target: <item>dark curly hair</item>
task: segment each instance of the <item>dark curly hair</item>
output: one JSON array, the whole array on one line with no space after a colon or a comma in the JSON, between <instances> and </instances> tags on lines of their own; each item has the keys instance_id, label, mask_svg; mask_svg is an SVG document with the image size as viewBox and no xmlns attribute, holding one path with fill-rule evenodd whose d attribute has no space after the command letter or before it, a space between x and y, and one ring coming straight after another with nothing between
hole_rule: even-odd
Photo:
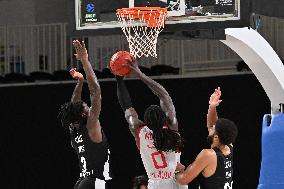
<instances>
[{"instance_id":1,"label":"dark curly hair","mask_svg":"<svg viewBox=\"0 0 284 189\"><path fill-rule=\"evenodd\" d=\"M68 128L72 123L78 123L78 124L82 122L83 121L82 117L83 109L84 111L83 101L78 101L74 102L68 102L62 105L61 106L59 110L58 116L57 116L61 121L61 123L64 128Z\"/></svg>"},{"instance_id":2,"label":"dark curly hair","mask_svg":"<svg viewBox=\"0 0 284 189\"><path fill-rule=\"evenodd\" d=\"M151 106L147 108L144 114L144 121L147 126L148 127L153 131L153 135L154 145L158 151L167 151L174 150L172 151L180 150L183 146L183 140L179 133L176 131L172 130L168 128L162 128L167 125L167 118L165 113L161 108L160 106L155 105L151 105Z\"/></svg>"},{"instance_id":3,"label":"dark curly hair","mask_svg":"<svg viewBox=\"0 0 284 189\"><path fill-rule=\"evenodd\" d=\"M147 186L148 184L148 177L146 175L142 175L140 176L136 176L133 180L133 189L140 189L140 187L144 185Z\"/></svg>"},{"instance_id":4,"label":"dark curly hair","mask_svg":"<svg viewBox=\"0 0 284 189\"><path fill-rule=\"evenodd\" d=\"M230 120L222 118L218 119L215 125L215 131L219 138L220 142L221 143L227 145L228 145L235 142L235 140L238 134L238 130L236 125L235 124L235 123Z\"/></svg>"}]
</instances>

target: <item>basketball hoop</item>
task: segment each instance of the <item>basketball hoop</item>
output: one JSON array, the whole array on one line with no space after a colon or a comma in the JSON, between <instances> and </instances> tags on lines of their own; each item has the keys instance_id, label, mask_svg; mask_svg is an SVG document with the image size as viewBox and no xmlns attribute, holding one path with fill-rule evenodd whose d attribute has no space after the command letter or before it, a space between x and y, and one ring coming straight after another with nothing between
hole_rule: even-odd
<instances>
[{"instance_id":1,"label":"basketball hoop","mask_svg":"<svg viewBox=\"0 0 284 189\"><path fill-rule=\"evenodd\" d=\"M165 17L167 14L167 9L158 7L134 7L128 8L117 9L117 15L118 19L121 24L121 27L126 37L129 44L130 52L133 56L139 58L143 55L147 57L150 56L157 57L156 49L158 34L163 30L165 21Z\"/></svg>"}]
</instances>

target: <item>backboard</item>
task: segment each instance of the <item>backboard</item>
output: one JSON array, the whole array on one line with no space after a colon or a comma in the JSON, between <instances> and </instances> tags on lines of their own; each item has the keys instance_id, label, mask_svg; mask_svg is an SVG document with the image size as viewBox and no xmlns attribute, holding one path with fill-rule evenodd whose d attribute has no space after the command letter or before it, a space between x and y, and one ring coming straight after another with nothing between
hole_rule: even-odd
<instances>
[{"instance_id":1,"label":"backboard","mask_svg":"<svg viewBox=\"0 0 284 189\"><path fill-rule=\"evenodd\" d=\"M120 25L117 19L116 13L116 9L122 8L150 6L167 8L168 12L168 15L166 19L165 31L172 31L190 29L206 29L217 28L240 27L249 26L249 5L248 0L127 0L74 0L74 13L76 29L75 30L84 32L85 31L92 31L96 30L96 34L110 34L120 28ZM103 31L105 32L98 32Z\"/></svg>"}]
</instances>

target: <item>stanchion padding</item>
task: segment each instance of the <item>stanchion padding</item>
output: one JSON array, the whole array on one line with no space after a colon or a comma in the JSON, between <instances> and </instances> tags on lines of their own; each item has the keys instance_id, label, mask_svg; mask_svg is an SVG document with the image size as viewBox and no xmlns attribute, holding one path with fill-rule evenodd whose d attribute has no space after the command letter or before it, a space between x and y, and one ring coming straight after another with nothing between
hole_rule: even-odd
<instances>
[{"instance_id":1,"label":"stanchion padding","mask_svg":"<svg viewBox=\"0 0 284 189\"><path fill-rule=\"evenodd\" d=\"M261 169L259 181L258 189L284 189L284 114L276 114L271 116L266 114L263 119L262 138L262 156Z\"/></svg>"}]
</instances>

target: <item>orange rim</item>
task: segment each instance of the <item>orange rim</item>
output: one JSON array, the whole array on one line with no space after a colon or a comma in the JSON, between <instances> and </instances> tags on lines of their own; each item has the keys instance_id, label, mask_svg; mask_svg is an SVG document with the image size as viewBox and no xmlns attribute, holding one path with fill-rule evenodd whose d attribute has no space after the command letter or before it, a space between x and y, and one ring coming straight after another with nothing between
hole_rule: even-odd
<instances>
[{"instance_id":1,"label":"orange rim","mask_svg":"<svg viewBox=\"0 0 284 189\"><path fill-rule=\"evenodd\" d=\"M117 9L117 13L120 17L125 18L141 19L145 20L146 23L148 27L153 27L162 26L164 25L163 20L164 22L164 19L160 19L161 16L164 17L167 15L167 10L166 8L156 7L133 7L131 8L127 8Z\"/></svg>"}]
</instances>

